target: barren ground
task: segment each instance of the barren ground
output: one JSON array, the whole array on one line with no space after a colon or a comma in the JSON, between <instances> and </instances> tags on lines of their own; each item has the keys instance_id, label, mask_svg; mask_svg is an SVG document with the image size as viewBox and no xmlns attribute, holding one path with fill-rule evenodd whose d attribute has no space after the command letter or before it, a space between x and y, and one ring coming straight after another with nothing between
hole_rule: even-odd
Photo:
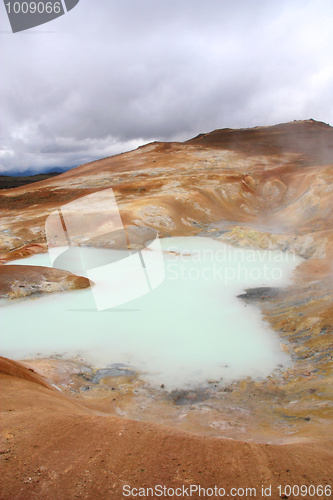
<instances>
[{"instance_id":1,"label":"barren ground","mask_svg":"<svg viewBox=\"0 0 333 500\"><path fill-rule=\"evenodd\" d=\"M83 390L90 382L79 377L78 366L58 360L30 360L28 366L44 376L38 375L16 363L3 359L1 363L2 498L121 498L124 483L136 487L161 485L176 486L199 484L203 487L257 487L257 498L261 498L261 485L272 485L272 498L279 498L276 488L279 484L329 484L332 459L332 332L333 306L332 276L333 206L333 130L327 124L310 121L236 131L227 129L200 136L186 143L153 143L132 152L97 161L36 184L1 191L2 227L0 246L2 264L47 250L44 226L46 218L53 210L72 200L112 186L125 226L149 226L157 230L160 236L205 234L235 245L256 248L292 250L306 259L294 275L293 284L278 295L248 292L243 299L255 302L293 357L293 367L286 372L259 383L247 380L208 394L179 394L170 399L158 395L155 405L139 411L140 403L151 396L136 378L127 380L103 380L88 391ZM72 275L69 282L58 270L47 276L45 269L31 271L11 265L12 279L6 266L0 266L1 292L16 298L15 290L46 292L65 280L68 289L88 285ZM108 246L107 238L94 238L93 245ZM184 406L177 405L177 398L184 400ZM61 391L51 386L50 381L59 386ZM204 412L203 403L210 406ZM311 498L328 498L320 495Z\"/></svg>"}]
</instances>

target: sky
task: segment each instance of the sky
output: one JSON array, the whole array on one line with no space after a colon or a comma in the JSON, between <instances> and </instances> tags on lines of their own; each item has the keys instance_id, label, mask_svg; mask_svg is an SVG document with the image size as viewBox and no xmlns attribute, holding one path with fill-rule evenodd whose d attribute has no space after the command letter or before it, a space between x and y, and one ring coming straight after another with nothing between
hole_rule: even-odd
<instances>
[{"instance_id":1,"label":"sky","mask_svg":"<svg viewBox=\"0 0 333 500\"><path fill-rule=\"evenodd\" d=\"M13 34L2 2L0 6L0 100L1 112L0 173L7 174L29 170L41 172L57 167L71 167L130 150L152 141L183 141L218 128L243 128L311 118L333 124L333 0L80 0L77 6L62 17L30 30Z\"/></svg>"}]
</instances>

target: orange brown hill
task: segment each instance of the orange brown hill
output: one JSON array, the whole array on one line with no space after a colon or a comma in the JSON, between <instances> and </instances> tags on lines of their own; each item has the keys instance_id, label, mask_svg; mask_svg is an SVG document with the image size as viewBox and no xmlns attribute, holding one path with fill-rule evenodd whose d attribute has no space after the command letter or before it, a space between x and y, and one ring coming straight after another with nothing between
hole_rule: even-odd
<instances>
[{"instance_id":1,"label":"orange brown hill","mask_svg":"<svg viewBox=\"0 0 333 500\"><path fill-rule=\"evenodd\" d=\"M279 485L322 485L316 498L327 498L330 465L332 461L332 443L328 438L320 446L315 442L302 442L277 446L242 442L198 436L157 425L117 418L90 409L66 397L43 381L40 377L18 363L0 357L1 407L1 496L2 500L38 498L45 500L77 498L101 499L110 498L124 498L124 487L135 488L154 488L158 485L168 488L187 488L197 485L203 488L223 488L237 498L262 498L261 491L262 485L273 488L271 498L288 498L278 491ZM167 498L178 498L170 489ZM311 494L305 494L302 498L314 498ZM194 493L191 498L199 498L199 493ZM241 487L239 496L234 492Z\"/></svg>"},{"instance_id":2,"label":"orange brown hill","mask_svg":"<svg viewBox=\"0 0 333 500\"><path fill-rule=\"evenodd\" d=\"M52 211L72 200L109 188L113 189L125 225L145 225L155 228L161 236L197 234L209 225L222 221L230 225L249 224L275 232L297 235L304 238L311 233L310 241L316 234L314 246L322 248L326 252L331 252L333 221L333 192L331 188L333 177L333 128L326 124L309 120L288 123L274 126L239 130L224 129L205 134L184 143L151 143L136 150L83 165L53 178L26 186L0 191L0 203L3 229L0 240L1 257L6 260L13 260L7 253L31 245L45 245L45 219Z\"/></svg>"},{"instance_id":3,"label":"orange brown hill","mask_svg":"<svg viewBox=\"0 0 333 500\"><path fill-rule=\"evenodd\" d=\"M66 291L76 289L82 289L90 286L90 282L87 278L77 276L68 271L40 266L16 265L9 265L5 266L0 266L0 298L7 298L11 299L24 297L44 293L49 293Z\"/></svg>"}]
</instances>

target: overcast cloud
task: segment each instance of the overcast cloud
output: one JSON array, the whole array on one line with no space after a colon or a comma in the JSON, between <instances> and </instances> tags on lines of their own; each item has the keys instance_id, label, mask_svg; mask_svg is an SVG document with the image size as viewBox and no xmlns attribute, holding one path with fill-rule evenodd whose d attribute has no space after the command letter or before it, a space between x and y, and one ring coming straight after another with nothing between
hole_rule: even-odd
<instances>
[{"instance_id":1,"label":"overcast cloud","mask_svg":"<svg viewBox=\"0 0 333 500\"><path fill-rule=\"evenodd\" d=\"M93 0L80 0L79 4L69 13L49 23L22 33L12 34L3 3L0 28L1 72L1 128L0 171L4 173L31 168L41 171L54 167L73 166L131 149L153 140L184 140L216 128L267 125L298 119L312 118L333 124L333 4L331 0Z\"/></svg>"}]
</instances>

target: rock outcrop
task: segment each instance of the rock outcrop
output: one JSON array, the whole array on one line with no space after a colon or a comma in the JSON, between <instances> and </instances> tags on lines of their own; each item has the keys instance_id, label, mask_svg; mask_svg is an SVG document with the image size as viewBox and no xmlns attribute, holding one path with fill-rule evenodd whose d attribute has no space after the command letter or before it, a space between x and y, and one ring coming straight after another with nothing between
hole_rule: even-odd
<instances>
[{"instance_id":1,"label":"rock outcrop","mask_svg":"<svg viewBox=\"0 0 333 500\"><path fill-rule=\"evenodd\" d=\"M309 120L267 127L239 130L224 129L204 134L184 143L152 143L131 152L87 164L50 179L30 185L1 191L2 231L0 235L0 262L4 264L16 259L47 251L45 221L49 214L68 202L109 188L113 188L122 220L135 248L144 246L148 225L161 236L202 235L218 238L235 246L293 251L305 259L295 272L291 286L280 290L264 289L249 290L240 298L260 307L264 318L280 335L282 347L292 355L293 365L288 370L258 382L246 380L215 393L212 403L216 410L219 439L196 436L146 423L124 420L105 414L117 402L113 392L110 401L104 391L103 400L94 411L92 401L85 403L80 393L80 403L67 399L60 393L35 383L16 366L2 375L4 445L0 456L4 461L5 497L26 498L37 495L47 498L87 497L92 498L120 497L122 485L129 480L135 485L165 484L172 487L190 483L210 487L218 480L222 486L273 486L272 495L278 497L276 487L280 484L327 484L332 445L328 437L332 435L331 402L333 382L332 361L333 299L333 128L326 124ZM87 287L89 282L64 271L27 266L1 265L0 270L0 288L3 296L21 297L29 294ZM303 442L279 446L254 444L221 439L236 412L244 414L244 425L256 427L268 440L274 430ZM98 223L88 240L82 225L82 234L76 233L78 243L109 248L120 248L125 239L102 233ZM193 410L186 430L197 431ZM170 405L162 401L161 412L170 412ZM81 213L83 220L90 215L88 205ZM246 440L245 431L236 438Z\"/></svg>"},{"instance_id":2,"label":"rock outcrop","mask_svg":"<svg viewBox=\"0 0 333 500\"><path fill-rule=\"evenodd\" d=\"M90 282L87 278L77 276L67 271L51 268L38 266L18 265L7 265L5 266L0 266L0 298L7 298L12 299L45 293L61 292L70 290L86 288L90 286Z\"/></svg>"}]
</instances>

